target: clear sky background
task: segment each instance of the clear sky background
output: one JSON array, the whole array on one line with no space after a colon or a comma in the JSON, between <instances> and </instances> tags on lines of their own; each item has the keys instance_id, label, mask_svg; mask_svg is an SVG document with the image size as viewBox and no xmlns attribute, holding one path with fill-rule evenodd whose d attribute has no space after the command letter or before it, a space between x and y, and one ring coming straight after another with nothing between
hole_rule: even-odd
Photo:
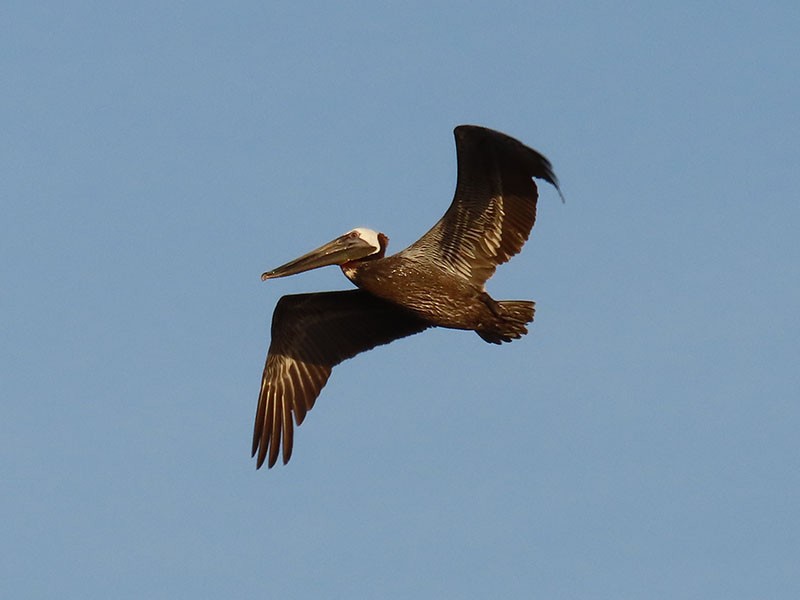
<instances>
[{"instance_id":1,"label":"clear sky background","mask_svg":"<svg viewBox=\"0 0 800 600\"><path fill-rule=\"evenodd\" d=\"M1 126L0 161L0 596L7 598L800 598L800 243L800 9L796 2L677 2L658 8L635 3L507 2L434 3L302 2L7 2L0 11ZM435 330L368 353L338 367L296 438L290 465L258 472L248 453L272 310L282 294L351 287L335 267L263 284L260 273L361 224L385 232L398 251L424 233L449 206L455 182L454 125L478 123L507 132L549 156L564 186L565 206L550 186L540 185L539 220L522 254L498 270L487 288L496 299L536 299L537 318L528 337L500 348L469 332Z\"/></svg>"}]
</instances>

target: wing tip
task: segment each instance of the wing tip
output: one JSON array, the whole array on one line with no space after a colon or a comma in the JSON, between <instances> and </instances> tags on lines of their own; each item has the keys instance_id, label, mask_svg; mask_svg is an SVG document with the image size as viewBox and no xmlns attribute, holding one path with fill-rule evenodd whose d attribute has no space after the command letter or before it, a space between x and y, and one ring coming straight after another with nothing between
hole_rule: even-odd
<instances>
[{"instance_id":1,"label":"wing tip","mask_svg":"<svg viewBox=\"0 0 800 600\"><path fill-rule=\"evenodd\" d=\"M519 140L502 132L478 125L464 124L455 127L453 132L457 142L466 141L470 139L477 141L481 140L494 142L499 144L503 147L512 149L514 156L524 161L524 168L529 171L531 176L548 182L555 188L562 202L566 202L565 197L561 189L559 181L553 169L552 164L544 155L531 148Z\"/></svg>"},{"instance_id":2,"label":"wing tip","mask_svg":"<svg viewBox=\"0 0 800 600\"><path fill-rule=\"evenodd\" d=\"M294 429L292 421L292 412L289 410L284 412L279 422L273 412L270 428L268 419L264 419L265 425L263 430L255 429L251 452L251 458L256 458L256 470L260 469L266 461L268 470L276 465L280 455L284 465L288 464L293 452L293 437ZM271 411L276 411L277 407L270 406Z\"/></svg>"}]
</instances>

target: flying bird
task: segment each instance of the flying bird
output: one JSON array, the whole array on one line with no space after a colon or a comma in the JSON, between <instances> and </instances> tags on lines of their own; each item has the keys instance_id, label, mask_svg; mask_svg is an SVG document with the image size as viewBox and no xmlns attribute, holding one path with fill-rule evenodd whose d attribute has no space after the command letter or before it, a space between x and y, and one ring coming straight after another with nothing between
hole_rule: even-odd
<instances>
[{"instance_id":1,"label":"flying bird","mask_svg":"<svg viewBox=\"0 0 800 600\"><path fill-rule=\"evenodd\" d=\"M455 197L442 218L417 241L397 254L386 256L388 236L365 228L356 228L317 249L261 275L263 281L295 274L328 265L339 265L344 274L359 289L282 296L275 309L271 327L271 339L261 385L255 421L252 449L259 469L266 460L271 469L281 452L284 465L289 461L293 450L294 423L299 426L313 407L334 366L362 352L433 327L472 330L488 343L509 342L524 335L534 316L534 301L497 301L490 297L483 287L498 266L520 252L534 225L538 193L533 177L549 182L562 195L550 162L544 156L505 134L478 126L462 125L454 129L458 164Z\"/></svg>"}]
</instances>

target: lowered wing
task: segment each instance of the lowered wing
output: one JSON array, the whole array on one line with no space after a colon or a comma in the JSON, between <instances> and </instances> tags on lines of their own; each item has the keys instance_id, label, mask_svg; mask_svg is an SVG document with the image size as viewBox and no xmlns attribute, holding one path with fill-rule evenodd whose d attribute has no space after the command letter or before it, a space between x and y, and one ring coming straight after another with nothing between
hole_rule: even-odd
<instances>
[{"instance_id":1,"label":"lowered wing","mask_svg":"<svg viewBox=\"0 0 800 600\"><path fill-rule=\"evenodd\" d=\"M293 420L299 427L326 383L335 365L364 351L422 331L431 325L403 309L359 289L283 296L277 304L272 321L271 340L263 375L255 421L252 455L257 457L257 468L261 467L268 455L268 468L274 466L282 446L283 464L287 463L291 456L293 444Z\"/></svg>"}]
</instances>

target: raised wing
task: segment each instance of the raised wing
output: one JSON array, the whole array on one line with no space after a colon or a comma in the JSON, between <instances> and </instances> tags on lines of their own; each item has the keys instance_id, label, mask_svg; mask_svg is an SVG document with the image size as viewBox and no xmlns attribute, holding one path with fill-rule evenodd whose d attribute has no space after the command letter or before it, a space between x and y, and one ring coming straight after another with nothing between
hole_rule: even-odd
<instances>
[{"instance_id":1,"label":"raised wing","mask_svg":"<svg viewBox=\"0 0 800 600\"><path fill-rule=\"evenodd\" d=\"M533 177L542 179L552 184L561 193L550 162L542 155L505 134L477 126L461 125L454 130L458 165L457 185L453 201L443 217L419 240L400 253L416 260L429 260L480 287L494 273L496 266L505 262L520 251L527 239L535 221L538 192Z\"/></svg>"},{"instance_id":2,"label":"raised wing","mask_svg":"<svg viewBox=\"0 0 800 600\"><path fill-rule=\"evenodd\" d=\"M252 455L258 455L257 468L261 467L268 455L268 468L275 464L282 445L284 465L290 460L293 444L293 420L300 425L326 383L333 367L343 361L369 349L424 330L431 325L403 309L360 290L349 290L284 296L278 302L272 320L271 341L263 375L255 421Z\"/></svg>"}]
</instances>

